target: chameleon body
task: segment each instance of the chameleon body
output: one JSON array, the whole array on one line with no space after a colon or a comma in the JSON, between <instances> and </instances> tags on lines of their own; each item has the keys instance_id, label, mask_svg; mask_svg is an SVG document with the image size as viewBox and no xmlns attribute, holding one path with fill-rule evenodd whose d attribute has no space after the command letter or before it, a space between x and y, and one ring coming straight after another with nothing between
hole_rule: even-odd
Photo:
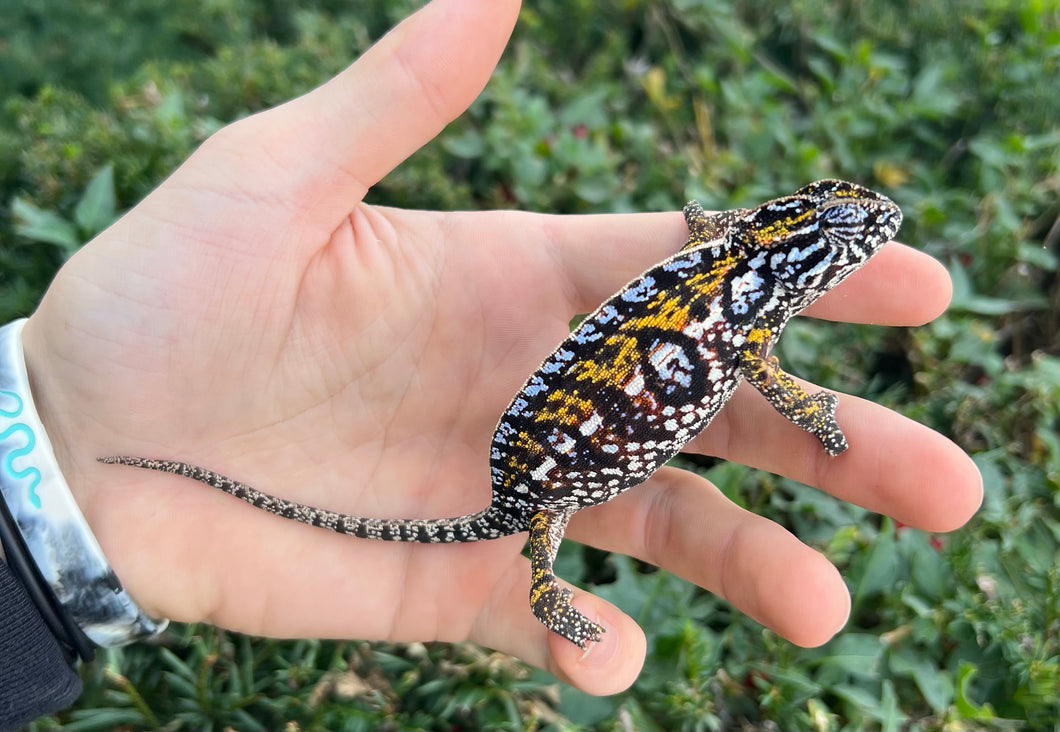
<instances>
[{"instance_id":1,"label":"chameleon body","mask_svg":"<svg viewBox=\"0 0 1060 732\"><path fill-rule=\"evenodd\" d=\"M710 423L745 378L788 420L818 438L826 452L834 457L848 448L834 415L839 399L827 391L810 395L782 370L770 352L787 321L863 265L898 229L902 216L897 206L885 197L856 184L825 179L757 207L709 215L694 201L683 209L690 235L684 247L625 286L582 322L528 379L501 417L490 447L491 505L477 514L439 520L385 520L349 516L277 498L208 470L179 462L131 457L101 458L105 462L171 472L204 482L274 514L349 535L376 540L434 543L479 541L529 531L532 611L549 629L584 648L605 630L570 605L571 591L560 586L551 568L568 522L575 511L610 500L649 477Z\"/></svg>"}]
</instances>

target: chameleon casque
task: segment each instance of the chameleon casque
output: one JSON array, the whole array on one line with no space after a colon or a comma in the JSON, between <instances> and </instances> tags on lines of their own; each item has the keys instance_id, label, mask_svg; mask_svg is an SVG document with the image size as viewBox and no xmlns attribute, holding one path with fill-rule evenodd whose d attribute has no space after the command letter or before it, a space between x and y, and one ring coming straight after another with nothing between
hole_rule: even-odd
<instances>
[{"instance_id":1,"label":"chameleon casque","mask_svg":"<svg viewBox=\"0 0 1060 732\"><path fill-rule=\"evenodd\" d=\"M132 457L101 457L102 462L164 471L199 480L267 511L297 521L365 539L430 543L470 542L529 532L532 613L549 629L585 649L605 631L571 606L572 592L558 585L552 565L569 519L578 510L606 502L648 478L712 421L744 378L753 385L780 414L819 440L827 454L837 456L848 448L835 416L838 398L829 392L807 393L769 354L787 321L863 265L899 228L903 215L891 200L860 185L825 179L757 207L709 215L694 200L683 209L690 235L683 249L633 280L586 318L530 376L501 417L490 447L491 504L479 513L448 519L385 520L349 516L277 498L208 470L180 462Z\"/></svg>"}]
</instances>

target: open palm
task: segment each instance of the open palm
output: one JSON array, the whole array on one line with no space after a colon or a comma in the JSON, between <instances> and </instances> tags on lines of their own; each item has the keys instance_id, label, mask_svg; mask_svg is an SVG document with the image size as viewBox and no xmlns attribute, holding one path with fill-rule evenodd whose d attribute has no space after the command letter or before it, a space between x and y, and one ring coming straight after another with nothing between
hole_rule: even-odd
<instances>
[{"instance_id":1,"label":"open palm","mask_svg":"<svg viewBox=\"0 0 1060 732\"><path fill-rule=\"evenodd\" d=\"M446 213L405 211L362 204L367 189L464 110L485 83L515 21L516 2L437 0L393 31L345 73L303 98L222 129L143 203L86 247L65 266L25 330L26 354L42 414L72 488L119 577L149 613L267 635L473 641L513 653L595 694L617 691L632 682L642 662L645 640L631 619L601 600L579 593L574 604L609 630L588 655L546 631L530 614L523 536L469 545L404 545L357 540L285 521L182 478L98 465L96 457L118 453L182 460L210 468L279 496L346 513L383 518L440 518L478 511L489 502L488 448L498 417L526 377L565 335L570 317L591 308L639 272L681 247L686 234L680 213L565 218L514 212ZM701 477L666 468L645 485L575 518L570 537L658 563L716 592L799 644L821 644L843 625L849 604L836 569L784 530L729 504ZM743 388L721 418L690 447L786 474L924 529L945 530L962 524L979 503L979 482L971 462L946 439L873 404L845 398L838 414L853 447L836 460ZM813 315L902 325L924 322L945 308L949 285L939 265L908 248L894 245L814 308Z\"/></svg>"}]
</instances>

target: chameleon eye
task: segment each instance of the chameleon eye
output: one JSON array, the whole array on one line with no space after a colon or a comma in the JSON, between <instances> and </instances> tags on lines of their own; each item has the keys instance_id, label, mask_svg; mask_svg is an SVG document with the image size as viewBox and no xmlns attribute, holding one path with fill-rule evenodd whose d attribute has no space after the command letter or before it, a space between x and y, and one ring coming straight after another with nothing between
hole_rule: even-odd
<instances>
[{"instance_id":1,"label":"chameleon eye","mask_svg":"<svg viewBox=\"0 0 1060 732\"><path fill-rule=\"evenodd\" d=\"M880 196L877 203L861 200L856 203L851 201L834 201L822 207L819 214L822 229L832 247L862 251L866 259L881 245L895 235L902 221L902 215L900 209L888 200Z\"/></svg>"}]
</instances>

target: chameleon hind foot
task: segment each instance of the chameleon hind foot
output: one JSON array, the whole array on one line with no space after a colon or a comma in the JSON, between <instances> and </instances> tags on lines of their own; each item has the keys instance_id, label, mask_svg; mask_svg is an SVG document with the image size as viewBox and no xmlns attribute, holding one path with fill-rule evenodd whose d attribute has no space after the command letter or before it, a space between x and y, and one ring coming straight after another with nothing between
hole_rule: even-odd
<instances>
[{"instance_id":1,"label":"chameleon hind foot","mask_svg":"<svg viewBox=\"0 0 1060 732\"><path fill-rule=\"evenodd\" d=\"M590 642L599 641L605 629L585 616L571 605L572 591L559 585L553 572L553 564L565 529L572 513L558 511L543 510L534 514L529 523L529 545L532 576L531 580L530 603L534 616L551 631L565 638L585 650Z\"/></svg>"},{"instance_id":2,"label":"chameleon hind foot","mask_svg":"<svg viewBox=\"0 0 1060 732\"><path fill-rule=\"evenodd\" d=\"M555 579L551 578L547 583L531 588L531 607L535 617L551 631L567 639L584 650L588 648L590 642L600 641L605 628L589 619L571 605L572 591L559 586Z\"/></svg>"}]
</instances>

